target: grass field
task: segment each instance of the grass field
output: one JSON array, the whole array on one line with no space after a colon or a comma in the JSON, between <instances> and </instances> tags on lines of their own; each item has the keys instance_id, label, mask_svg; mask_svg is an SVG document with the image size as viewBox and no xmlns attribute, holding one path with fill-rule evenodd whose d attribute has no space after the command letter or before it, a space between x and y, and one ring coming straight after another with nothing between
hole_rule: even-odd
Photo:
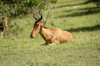
<instances>
[{"instance_id":1,"label":"grass field","mask_svg":"<svg viewBox=\"0 0 100 66\"><path fill-rule=\"evenodd\" d=\"M51 11L53 15L50 17L47 23L47 27L52 29L57 27L57 28L68 31L74 36L75 40L74 42L66 43L60 44L62 45L48 46L39 46L45 42L42 37L38 34L35 38L36 39L31 39L30 36L31 32L33 28L34 21L28 16L20 17L13 18L11 22L16 22L20 27L24 28L22 32L19 33L17 37L12 35L11 37L7 38L8 37L2 38L0 38L0 66L100 66L100 8L97 8L95 4L93 3L84 3L88 0L59 0L54 9Z\"/></svg>"}]
</instances>

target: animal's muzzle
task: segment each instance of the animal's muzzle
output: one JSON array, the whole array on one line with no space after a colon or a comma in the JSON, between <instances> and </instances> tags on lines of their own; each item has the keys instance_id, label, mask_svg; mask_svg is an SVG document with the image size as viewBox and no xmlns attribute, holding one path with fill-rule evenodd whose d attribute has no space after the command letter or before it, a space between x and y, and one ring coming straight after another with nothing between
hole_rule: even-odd
<instances>
[{"instance_id":1,"label":"animal's muzzle","mask_svg":"<svg viewBox=\"0 0 100 66\"><path fill-rule=\"evenodd\" d=\"M7 26L4 27L7 28Z\"/></svg>"},{"instance_id":2,"label":"animal's muzzle","mask_svg":"<svg viewBox=\"0 0 100 66\"><path fill-rule=\"evenodd\" d=\"M30 38L34 38L31 34L30 37Z\"/></svg>"}]
</instances>

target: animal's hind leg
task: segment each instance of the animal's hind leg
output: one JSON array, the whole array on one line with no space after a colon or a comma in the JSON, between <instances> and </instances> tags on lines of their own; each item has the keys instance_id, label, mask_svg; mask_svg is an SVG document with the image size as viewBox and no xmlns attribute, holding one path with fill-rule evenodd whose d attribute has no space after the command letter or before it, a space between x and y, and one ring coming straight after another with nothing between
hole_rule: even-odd
<instances>
[{"instance_id":1,"label":"animal's hind leg","mask_svg":"<svg viewBox=\"0 0 100 66\"><path fill-rule=\"evenodd\" d=\"M59 45L60 43L58 39L57 38L53 38L55 39L52 39L50 44L47 45Z\"/></svg>"},{"instance_id":2,"label":"animal's hind leg","mask_svg":"<svg viewBox=\"0 0 100 66\"><path fill-rule=\"evenodd\" d=\"M50 45L57 45L54 43L50 43L52 44L47 44Z\"/></svg>"}]
</instances>

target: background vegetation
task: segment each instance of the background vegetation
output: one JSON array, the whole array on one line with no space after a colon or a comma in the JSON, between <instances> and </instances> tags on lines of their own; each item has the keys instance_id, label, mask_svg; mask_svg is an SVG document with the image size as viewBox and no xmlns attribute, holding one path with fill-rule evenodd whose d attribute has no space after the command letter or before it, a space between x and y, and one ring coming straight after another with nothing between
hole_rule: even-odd
<instances>
[{"instance_id":1,"label":"background vegetation","mask_svg":"<svg viewBox=\"0 0 100 66\"><path fill-rule=\"evenodd\" d=\"M3 16L15 17L16 16L21 16L23 13L25 15L29 12L27 11L31 11L32 7L33 7L37 8L35 7L40 6L42 5L44 8L46 4L46 6L49 5L51 3L55 3L59 0L0 0L0 9L1 7L0 12ZM33 10L32 9L32 11L33 11Z\"/></svg>"},{"instance_id":2,"label":"background vegetation","mask_svg":"<svg viewBox=\"0 0 100 66\"><path fill-rule=\"evenodd\" d=\"M53 8L51 12L52 14L53 15L49 18L46 26L49 28L53 28L52 29L57 27L57 28L71 32L75 39L75 41L73 42L68 43L64 43L60 45L52 46L39 46L44 43L44 41L42 37L39 34L33 39L30 38L30 34L33 28L34 22L28 15L22 17L22 16L12 18L12 19L9 26L11 25L11 26L13 25L13 29L10 31L14 30L14 31L10 37L5 36L4 38L0 38L0 66L99 66L100 64L100 17L100 8L98 7L97 7L96 3L92 2L85 3L88 1L86 0L59 0L56 4L55 8ZM21 27L20 28L21 30L21 28L23 29L19 32L18 32L19 30L15 28ZM19 26L15 26L14 24L18 25Z\"/></svg>"}]
</instances>

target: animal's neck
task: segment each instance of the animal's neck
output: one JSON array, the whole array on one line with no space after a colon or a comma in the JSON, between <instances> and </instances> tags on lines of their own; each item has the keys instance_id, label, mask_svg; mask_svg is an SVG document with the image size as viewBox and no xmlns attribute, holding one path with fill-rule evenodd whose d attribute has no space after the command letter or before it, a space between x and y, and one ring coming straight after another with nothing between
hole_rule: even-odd
<instances>
[{"instance_id":1,"label":"animal's neck","mask_svg":"<svg viewBox=\"0 0 100 66\"><path fill-rule=\"evenodd\" d=\"M49 32L48 29L48 28L41 27L40 29L40 33L44 40L47 41L49 33L47 32Z\"/></svg>"},{"instance_id":2,"label":"animal's neck","mask_svg":"<svg viewBox=\"0 0 100 66\"><path fill-rule=\"evenodd\" d=\"M47 32L44 31L47 30L43 27L40 27L40 34L43 35Z\"/></svg>"}]
</instances>

